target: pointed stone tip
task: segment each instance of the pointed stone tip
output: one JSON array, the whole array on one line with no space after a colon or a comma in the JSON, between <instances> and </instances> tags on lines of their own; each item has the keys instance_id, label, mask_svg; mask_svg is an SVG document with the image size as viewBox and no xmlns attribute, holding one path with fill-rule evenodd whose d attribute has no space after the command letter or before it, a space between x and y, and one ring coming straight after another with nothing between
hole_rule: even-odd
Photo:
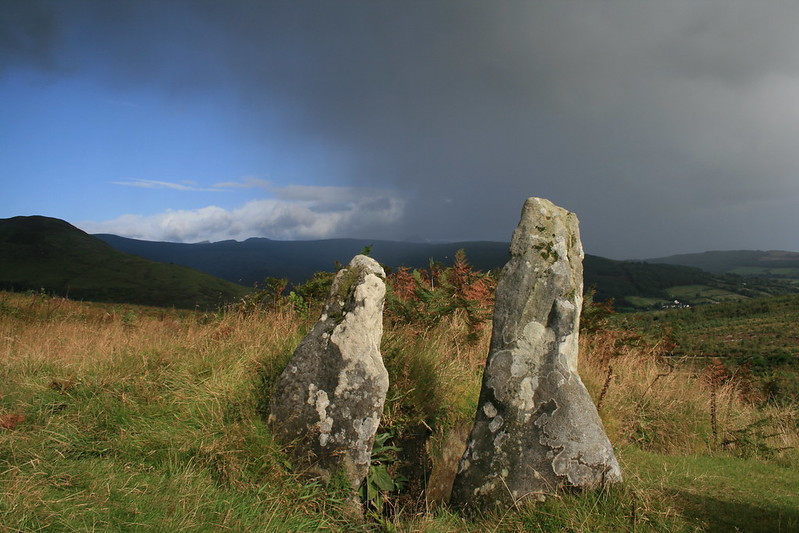
<instances>
[{"instance_id":1,"label":"pointed stone tip","mask_svg":"<svg viewBox=\"0 0 799 533\"><path fill-rule=\"evenodd\" d=\"M543 203L547 204L554 205L551 201L545 198L539 197L528 197L525 202L525 206L528 204Z\"/></svg>"},{"instance_id":2,"label":"pointed stone tip","mask_svg":"<svg viewBox=\"0 0 799 533\"><path fill-rule=\"evenodd\" d=\"M531 197L524 202L519 222L512 236L510 250L511 255L520 255L525 253L529 248L544 245L552 240L555 235L563 235L569 246L573 247L579 256L582 257L582 246L579 239L579 221L577 215L545 198Z\"/></svg>"},{"instance_id":3,"label":"pointed stone tip","mask_svg":"<svg viewBox=\"0 0 799 533\"><path fill-rule=\"evenodd\" d=\"M530 197L525 200L522 210L523 214L531 210L535 210L547 218L551 218L554 214L575 215L572 212L560 206L545 198L537 197Z\"/></svg>"},{"instance_id":4,"label":"pointed stone tip","mask_svg":"<svg viewBox=\"0 0 799 533\"><path fill-rule=\"evenodd\" d=\"M347 268L356 268L362 270L367 270L385 280L386 275L384 270L378 262L372 258L365 255L360 254L353 257Z\"/></svg>"}]
</instances>

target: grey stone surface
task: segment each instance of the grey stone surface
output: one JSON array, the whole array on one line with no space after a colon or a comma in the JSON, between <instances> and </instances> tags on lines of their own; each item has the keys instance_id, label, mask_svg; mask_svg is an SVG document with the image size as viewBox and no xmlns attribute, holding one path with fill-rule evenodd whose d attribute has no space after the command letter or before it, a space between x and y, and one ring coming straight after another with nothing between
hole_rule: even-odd
<instances>
[{"instance_id":1,"label":"grey stone surface","mask_svg":"<svg viewBox=\"0 0 799 533\"><path fill-rule=\"evenodd\" d=\"M453 485L460 461L465 451L472 424L462 423L448 429L440 448L440 456L434 458L426 490L427 501L434 508L449 503Z\"/></svg>"},{"instance_id":2,"label":"grey stone surface","mask_svg":"<svg viewBox=\"0 0 799 533\"><path fill-rule=\"evenodd\" d=\"M540 499L562 487L590 487L621 481L621 472L597 411L577 372L578 337L583 288L582 265L583 253L576 216L544 199L531 198L526 201L510 247L511 258L503 270L496 291L492 338L474 425L453 486L451 504L461 507L489 508L496 505L505 506L528 499Z\"/></svg>"},{"instance_id":3,"label":"grey stone surface","mask_svg":"<svg viewBox=\"0 0 799 533\"><path fill-rule=\"evenodd\" d=\"M289 363L279 378L271 399L268 421L275 436L291 450L292 454L308 474L326 481L337 471L341 471L356 490L368 472L375 433L379 424L388 387L388 376L379 350L382 334L382 317L385 293L385 273L378 263L369 257L358 255L343 269L337 273L321 316L309 334L302 340Z\"/></svg>"}]
</instances>

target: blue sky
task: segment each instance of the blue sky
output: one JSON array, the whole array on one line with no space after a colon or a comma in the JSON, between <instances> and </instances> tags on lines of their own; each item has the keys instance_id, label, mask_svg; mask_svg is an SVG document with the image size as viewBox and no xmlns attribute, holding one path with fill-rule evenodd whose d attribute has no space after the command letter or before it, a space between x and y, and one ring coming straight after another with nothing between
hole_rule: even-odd
<instances>
[{"instance_id":1,"label":"blue sky","mask_svg":"<svg viewBox=\"0 0 799 533\"><path fill-rule=\"evenodd\" d=\"M83 229L145 239L190 242L259 236L280 239L351 237L380 239L509 240L526 196L544 196L578 214L586 251L615 258L640 258L713 249L799 249L799 157L796 150L799 129L799 3L738 1L586 2L434 0L247 1L6 0L0 18L0 218L37 214L65 219Z\"/></svg>"},{"instance_id":2,"label":"blue sky","mask_svg":"<svg viewBox=\"0 0 799 533\"><path fill-rule=\"evenodd\" d=\"M124 207L142 215L152 215L170 208L190 206L192 202L212 202L231 207L245 200L241 191L229 190L223 196L209 189L213 183L246 175L248 170L266 167L266 157L225 121L225 115L216 107L191 106L191 113L179 103L145 91L126 91L110 90L84 79L52 79L34 72L24 71L7 76L0 88L0 112L4 117L3 144L7 149L3 175L8 176L15 207L22 213L41 213L77 221L90 214L101 220L116 217Z\"/></svg>"},{"instance_id":3,"label":"blue sky","mask_svg":"<svg viewBox=\"0 0 799 533\"><path fill-rule=\"evenodd\" d=\"M1 205L3 216L39 214L65 219L91 232L111 232L144 239L194 242L260 236L285 239L342 236L334 222L340 218L303 220L310 204L315 212L324 211L324 205L353 193L346 201L356 205L375 196L374 190L327 185L325 165L336 159L336 154L325 154L325 147L285 142L278 126L273 133L260 130L257 135L236 120L242 112L223 88L210 94L189 92L171 93L144 86L107 86L86 75L59 75L27 69L7 71L0 86L0 114L5 117L1 140L4 154L2 171L9 194ZM258 210L251 221L235 219ZM342 207L349 213L353 206Z\"/></svg>"}]
</instances>

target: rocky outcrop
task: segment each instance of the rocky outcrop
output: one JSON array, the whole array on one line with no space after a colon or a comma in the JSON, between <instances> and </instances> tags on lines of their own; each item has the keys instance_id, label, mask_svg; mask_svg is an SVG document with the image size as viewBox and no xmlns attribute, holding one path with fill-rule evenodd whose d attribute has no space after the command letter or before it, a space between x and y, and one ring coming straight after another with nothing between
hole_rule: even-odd
<instances>
[{"instance_id":1,"label":"rocky outcrop","mask_svg":"<svg viewBox=\"0 0 799 533\"><path fill-rule=\"evenodd\" d=\"M500 505L506 506L528 499L540 499L562 487L590 487L621 480L621 472L597 411L577 372L578 333L583 291L582 265L583 253L576 216L544 199L531 198L526 201L510 247L511 258L502 271L496 294L492 337L475 422L455 480L451 501L454 506L484 508Z\"/></svg>"},{"instance_id":2,"label":"rocky outcrop","mask_svg":"<svg viewBox=\"0 0 799 533\"><path fill-rule=\"evenodd\" d=\"M385 273L375 260L359 254L337 274L320 318L309 334L302 340L278 381L270 402L269 423L275 436L289 447L293 455L308 473L325 481L337 472L341 472L356 490L368 472L375 433L379 424L388 387L388 376L379 350L382 334L382 316L385 293Z\"/></svg>"}]
</instances>

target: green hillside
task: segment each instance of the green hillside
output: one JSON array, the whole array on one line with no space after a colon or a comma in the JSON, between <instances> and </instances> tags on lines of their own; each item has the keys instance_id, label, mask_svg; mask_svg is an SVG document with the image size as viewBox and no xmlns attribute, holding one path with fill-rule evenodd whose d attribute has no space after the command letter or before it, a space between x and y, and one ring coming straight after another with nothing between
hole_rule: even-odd
<instances>
[{"instance_id":1,"label":"green hillside","mask_svg":"<svg viewBox=\"0 0 799 533\"><path fill-rule=\"evenodd\" d=\"M728 273L749 276L765 277L787 279L799 284L799 253L795 252L773 250L769 251L738 250L740 251L713 251L701 253L675 255L647 260L652 262L676 265L692 266L713 273Z\"/></svg>"},{"instance_id":2,"label":"green hillside","mask_svg":"<svg viewBox=\"0 0 799 533\"><path fill-rule=\"evenodd\" d=\"M784 281L766 278L747 278L734 274L722 274L707 272L694 267L677 265L630 261L618 261L587 255L584 261L585 286L596 288L596 300L614 299L616 308L621 311L659 308L672 306L714 304L722 302L747 300L753 298L787 294L797 292L797 287Z\"/></svg>"},{"instance_id":3,"label":"green hillside","mask_svg":"<svg viewBox=\"0 0 799 533\"><path fill-rule=\"evenodd\" d=\"M615 325L625 330L640 332L646 340L665 339L671 346L668 353L677 358L684 358L700 367L717 358L722 361L735 372L751 372L758 377L754 381L766 397L778 401L799 402L799 295L793 294L775 297L723 303L717 305L620 315L614 318Z\"/></svg>"},{"instance_id":4,"label":"green hillside","mask_svg":"<svg viewBox=\"0 0 799 533\"><path fill-rule=\"evenodd\" d=\"M97 301L122 302L161 306L212 308L242 296L248 291L244 287L183 266L159 263L117 251L109 245L61 220L38 216L0 219L0 287L12 290L40 290L72 298Z\"/></svg>"},{"instance_id":5,"label":"green hillside","mask_svg":"<svg viewBox=\"0 0 799 533\"><path fill-rule=\"evenodd\" d=\"M796 341L799 337L799 295L794 294L768 298L760 298L737 302L729 302L711 306L702 306L686 309L672 309L653 312L629 314L618 318L620 323L633 329L640 330L659 338L665 336L674 341L677 345L671 352L675 355L710 357L739 358L742 362L751 361L762 367L766 359L772 366L799 363L799 346Z\"/></svg>"}]
</instances>

